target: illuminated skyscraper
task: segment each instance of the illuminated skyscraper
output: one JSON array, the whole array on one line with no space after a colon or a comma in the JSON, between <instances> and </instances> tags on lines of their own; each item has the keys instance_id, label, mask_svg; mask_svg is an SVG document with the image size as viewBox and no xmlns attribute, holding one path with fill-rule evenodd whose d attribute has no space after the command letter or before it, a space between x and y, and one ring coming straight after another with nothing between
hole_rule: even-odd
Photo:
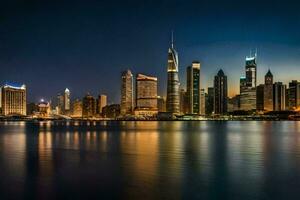
<instances>
[{"instance_id":1,"label":"illuminated skyscraper","mask_svg":"<svg viewBox=\"0 0 300 200\"><path fill-rule=\"evenodd\" d=\"M247 87L250 87L255 88L257 83L257 63L256 65L257 56L255 52L255 56L246 57L246 63L245 67L246 75L246 83Z\"/></svg>"},{"instance_id":2,"label":"illuminated skyscraper","mask_svg":"<svg viewBox=\"0 0 300 200\"><path fill-rule=\"evenodd\" d=\"M137 74L136 81L136 108L139 109L152 109L157 110L157 78L155 77L148 76L141 74Z\"/></svg>"},{"instance_id":3,"label":"illuminated skyscraper","mask_svg":"<svg viewBox=\"0 0 300 200\"><path fill-rule=\"evenodd\" d=\"M121 115L132 114L133 110L133 76L130 70L128 70L123 72L121 77L122 79L121 88Z\"/></svg>"},{"instance_id":4,"label":"illuminated skyscraper","mask_svg":"<svg viewBox=\"0 0 300 200\"><path fill-rule=\"evenodd\" d=\"M227 111L227 100L228 96L227 83L227 75L226 77L222 69L220 69L218 73L215 77L214 82L214 113L217 114L225 114Z\"/></svg>"},{"instance_id":5,"label":"illuminated skyscraper","mask_svg":"<svg viewBox=\"0 0 300 200\"><path fill-rule=\"evenodd\" d=\"M88 94L83 98L82 105L82 117L87 118L91 118L95 116L96 110L96 105L94 97L89 94Z\"/></svg>"},{"instance_id":6,"label":"illuminated skyscraper","mask_svg":"<svg viewBox=\"0 0 300 200\"><path fill-rule=\"evenodd\" d=\"M13 84L5 84L2 88L2 98L1 96L2 102L1 100L2 106L2 114L6 116L9 115L26 115L26 87L23 83L23 85Z\"/></svg>"},{"instance_id":7,"label":"illuminated skyscraper","mask_svg":"<svg viewBox=\"0 0 300 200\"><path fill-rule=\"evenodd\" d=\"M60 93L58 93L56 101L57 102L56 105L56 113L59 114L63 114L64 112L64 96Z\"/></svg>"},{"instance_id":8,"label":"illuminated skyscraper","mask_svg":"<svg viewBox=\"0 0 300 200\"><path fill-rule=\"evenodd\" d=\"M72 104L72 117L82 117L82 101L78 99L76 99Z\"/></svg>"},{"instance_id":9,"label":"illuminated skyscraper","mask_svg":"<svg viewBox=\"0 0 300 200\"><path fill-rule=\"evenodd\" d=\"M286 109L286 91L286 85L285 85L281 82L275 82L273 88L273 94L274 110L277 111L281 111Z\"/></svg>"},{"instance_id":10,"label":"illuminated skyscraper","mask_svg":"<svg viewBox=\"0 0 300 200\"><path fill-rule=\"evenodd\" d=\"M298 80L293 80L293 81L289 83L289 90L288 94L289 104L289 108L290 110L294 110L300 107L300 82L296 81Z\"/></svg>"},{"instance_id":11,"label":"illuminated skyscraper","mask_svg":"<svg viewBox=\"0 0 300 200\"><path fill-rule=\"evenodd\" d=\"M171 46L168 51L168 56L167 75L168 73L167 82L167 101L166 106L167 112L170 112L174 114L179 114L180 112L180 100L179 87L180 85L178 73L178 55L175 49L174 50L173 38L173 34L172 36Z\"/></svg>"},{"instance_id":12,"label":"illuminated skyscraper","mask_svg":"<svg viewBox=\"0 0 300 200\"><path fill-rule=\"evenodd\" d=\"M273 111L273 76L270 70L268 70L267 74L265 76L264 94L264 110L267 111Z\"/></svg>"},{"instance_id":13,"label":"illuminated skyscraper","mask_svg":"<svg viewBox=\"0 0 300 200\"><path fill-rule=\"evenodd\" d=\"M206 109L205 104L206 106L205 97L205 91L206 90L202 89L200 91L200 113L201 115L205 115L205 111Z\"/></svg>"},{"instance_id":14,"label":"illuminated skyscraper","mask_svg":"<svg viewBox=\"0 0 300 200\"><path fill-rule=\"evenodd\" d=\"M66 113L70 111L70 92L68 88L66 88L64 92L64 112Z\"/></svg>"},{"instance_id":15,"label":"illuminated skyscraper","mask_svg":"<svg viewBox=\"0 0 300 200\"><path fill-rule=\"evenodd\" d=\"M105 95L100 95L98 96L97 105L97 112L98 114L102 114L102 110L104 106L105 107L107 104L107 96Z\"/></svg>"},{"instance_id":16,"label":"illuminated skyscraper","mask_svg":"<svg viewBox=\"0 0 300 200\"><path fill-rule=\"evenodd\" d=\"M180 114L187 114L188 112L188 105L187 92L183 89L181 89L180 92Z\"/></svg>"},{"instance_id":17,"label":"illuminated skyscraper","mask_svg":"<svg viewBox=\"0 0 300 200\"><path fill-rule=\"evenodd\" d=\"M200 99L200 62L196 61L194 61L191 66L187 67L187 88L188 108L188 113L191 114L200 114L200 109L201 111L200 104L201 104Z\"/></svg>"}]
</instances>

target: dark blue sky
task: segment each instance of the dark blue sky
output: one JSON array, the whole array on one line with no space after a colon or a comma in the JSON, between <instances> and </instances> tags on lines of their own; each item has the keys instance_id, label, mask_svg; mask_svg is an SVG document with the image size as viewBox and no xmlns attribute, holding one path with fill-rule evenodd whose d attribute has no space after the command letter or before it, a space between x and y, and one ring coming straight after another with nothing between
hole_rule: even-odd
<instances>
[{"instance_id":1,"label":"dark blue sky","mask_svg":"<svg viewBox=\"0 0 300 200\"><path fill-rule=\"evenodd\" d=\"M167 51L170 41L170 33L173 29L175 33L175 46L179 54L179 68L182 85L185 85L185 68L194 60L200 60L202 72L202 84L205 88L212 85L212 80L218 69L223 68L229 79L230 95L238 92L240 76L244 75L244 59L249 53L250 49L258 48L258 74L260 82L269 67L273 73L275 80L286 82L291 79L299 79L300 53L300 20L299 3L291 1L166 1L101 1L91 0L87 1L41 0L11 0L0 2L0 82L11 81L25 83L28 88L29 101L36 101L40 98L48 99L66 87L70 88L72 97L81 97L88 91L95 95L102 93L108 94L109 102L119 102L120 88L120 72L128 68L135 73L144 73L150 75L157 76L159 80L159 94L165 96Z\"/></svg>"}]
</instances>

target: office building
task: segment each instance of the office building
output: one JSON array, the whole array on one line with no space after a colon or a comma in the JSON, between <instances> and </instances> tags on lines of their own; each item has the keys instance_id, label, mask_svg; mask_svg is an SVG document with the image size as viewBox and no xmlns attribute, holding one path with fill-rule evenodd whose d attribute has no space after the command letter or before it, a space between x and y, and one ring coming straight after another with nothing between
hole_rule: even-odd
<instances>
[{"instance_id":1,"label":"office building","mask_svg":"<svg viewBox=\"0 0 300 200\"><path fill-rule=\"evenodd\" d=\"M182 89L180 91L180 114L183 115L188 113L188 99L186 90Z\"/></svg>"},{"instance_id":2,"label":"office building","mask_svg":"<svg viewBox=\"0 0 300 200\"><path fill-rule=\"evenodd\" d=\"M135 115L152 115L157 114L158 111L157 106L157 78L155 77L148 76L141 74L137 74L136 81L136 103L135 112L134 110Z\"/></svg>"},{"instance_id":3,"label":"office building","mask_svg":"<svg viewBox=\"0 0 300 200\"><path fill-rule=\"evenodd\" d=\"M227 84L227 77L224 73L222 69L221 68L216 76L215 75L214 82L214 114L222 114L220 115L227 113L227 99L228 95Z\"/></svg>"},{"instance_id":4,"label":"office building","mask_svg":"<svg viewBox=\"0 0 300 200\"><path fill-rule=\"evenodd\" d=\"M200 114L200 62L196 61L194 61L191 66L187 67L187 89L188 109L188 113L191 114Z\"/></svg>"},{"instance_id":5,"label":"office building","mask_svg":"<svg viewBox=\"0 0 300 200\"><path fill-rule=\"evenodd\" d=\"M205 90L204 89L200 89L200 115L205 115L205 109L206 111L205 104L206 106L205 97Z\"/></svg>"},{"instance_id":6,"label":"office building","mask_svg":"<svg viewBox=\"0 0 300 200\"><path fill-rule=\"evenodd\" d=\"M103 106L104 108L107 104L107 96L105 95L99 95L97 101L97 107L96 111L97 109L97 114L100 114L101 116L102 112Z\"/></svg>"},{"instance_id":7,"label":"office building","mask_svg":"<svg viewBox=\"0 0 300 200\"><path fill-rule=\"evenodd\" d=\"M72 104L72 114L71 116L75 118L79 118L82 117L82 112L83 114L82 107L82 101L78 99L76 99Z\"/></svg>"},{"instance_id":8,"label":"office building","mask_svg":"<svg viewBox=\"0 0 300 200\"><path fill-rule=\"evenodd\" d=\"M281 111L286 110L286 85L285 85L281 82L275 82L273 88L273 101L274 105L273 110L276 111Z\"/></svg>"},{"instance_id":9,"label":"office building","mask_svg":"<svg viewBox=\"0 0 300 200\"><path fill-rule=\"evenodd\" d=\"M267 111L273 111L273 76L270 70L269 69L265 76L264 94L264 110Z\"/></svg>"},{"instance_id":10,"label":"office building","mask_svg":"<svg viewBox=\"0 0 300 200\"><path fill-rule=\"evenodd\" d=\"M256 110L259 111L264 111L264 99L265 85L263 84L261 84L257 86L256 91Z\"/></svg>"},{"instance_id":11,"label":"office building","mask_svg":"<svg viewBox=\"0 0 300 200\"><path fill-rule=\"evenodd\" d=\"M295 110L299 108L300 104L300 82L296 81L298 80L294 80L289 83L288 97L289 101L289 109L291 110Z\"/></svg>"},{"instance_id":12,"label":"office building","mask_svg":"<svg viewBox=\"0 0 300 200\"><path fill-rule=\"evenodd\" d=\"M214 88L212 87L208 87L208 90L206 99L205 103L206 103L205 109L206 107L206 115L211 115L213 113L214 109Z\"/></svg>"},{"instance_id":13,"label":"office building","mask_svg":"<svg viewBox=\"0 0 300 200\"><path fill-rule=\"evenodd\" d=\"M158 96L157 101L158 112L166 112L166 102L164 97Z\"/></svg>"},{"instance_id":14,"label":"office building","mask_svg":"<svg viewBox=\"0 0 300 200\"><path fill-rule=\"evenodd\" d=\"M85 118L91 118L95 116L96 110L96 104L95 100L93 96L89 94L88 94L83 98L82 103L82 117Z\"/></svg>"},{"instance_id":15,"label":"office building","mask_svg":"<svg viewBox=\"0 0 300 200\"><path fill-rule=\"evenodd\" d=\"M167 112L169 112L175 114L179 114L180 112L180 100L179 87L180 85L178 73L178 65L179 67L178 60L178 55L175 49L174 50L173 37L173 33L172 35L172 39L171 46L168 51L168 56L167 75L168 75L167 80L167 91L166 108Z\"/></svg>"},{"instance_id":16,"label":"office building","mask_svg":"<svg viewBox=\"0 0 300 200\"><path fill-rule=\"evenodd\" d=\"M123 72L122 71L121 80L121 102L120 107L121 111L121 115L125 115L132 114L134 106L133 97L133 76L130 70L128 70Z\"/></svg>"},{"instance_id":17,"label":"office building","mask_svg":"<svg viewBox=\"0 0 300 200\"><path fill-rule=\"evenodd\" d=\"M70 91L67 87L64 92L64 113L67 114L69 113L70 109Z\"/></svg>"},{"instance_id":18,"label":"office building","mask_svg":"<svg viewBox=\"0 0 300 200\"><path fill-rule=\"evenodd\" d=\"M23 83L23 85L15 84L6 84L2 87L1 94L2 114L6 116L21 115L26 115L26 87Z\"/></svg>"}]
</instances>

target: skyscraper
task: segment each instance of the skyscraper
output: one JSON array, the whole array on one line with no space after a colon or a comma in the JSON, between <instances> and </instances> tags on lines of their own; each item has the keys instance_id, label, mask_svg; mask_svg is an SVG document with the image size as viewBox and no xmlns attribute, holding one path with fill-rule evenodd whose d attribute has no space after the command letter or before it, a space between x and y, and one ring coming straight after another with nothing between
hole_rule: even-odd
<instances>
[{"instance_id":1,"label":"skyscraper","mask_svg":"<svg viewBox=\"0 0 300 200\"><path fill-rule=\"evenodd\" d=\"M158 112L165 112L166 110L165 98L160 96L157 97L157 102Z\"/></svg>"},{"instance_id":2,"label":"skyscraper","mask_svg":"<svg viewBox=\"0 0 300 200\"><path fill-rule=\"evenodd\" d=\"M300 82L296 81L298 80L293 80L293 81L289 83L289 94L288 92L289 96L288 95L289 99L289 108L290 110L294 110L298 108L300 105Z\"/></svg>"},{"instance_id":3,"label":"skyscraper","mask_svg":"<svg viewBox=\"0 0 300 200\"><path fill-rule=\"evenodd\" d=\"M286 94L286 85L285 85L281 82L275 82L273 88L273 96L274 108L272 108L276 111L281 111L286 109L286 98L285 100Z\"/></svg>"},{"instance_id":4,"label":"skyscraper","mask_svg":"<svg viewBox=\"0 0 300 200\"><path fill-rule=\"evenodd\" d=\"M207 115L211 115L214 110L214 88L212 87L208 87L207 97L206 106L205 105L206 109L206 113Z\"/></svg>"},{"instance_id":5,"label":"skyscraper","mask_svg":"<svg viewBox=\"0 0 300 200\"><path fill-rule=\"evenodd\" d=\"M56 101L57 102L56 105L56 110L57 114L63 114L64 110L64 96L60 93L58 93Z\"/></svg>"},{"instance_id":6,"label":"skyscraper","mask_svg":"<svg viewBox=\"0 0 300 200\"><path fill-rule=\"evenodd\" d=\"M246 63L245 67L246 75L246 83L247 87L250 87L255 88L257 83L257 63L256 65L257 56L255 52L255 56L246 57Z\"/></svg>"},{"instance_id":7,"label":"skyscraper","mask_svg":"<svg viewBox=\"0 0 300 200\"><path fill-rule=\"evenodd\" d=\"M70 110L70 92L68 88L66 88L64 92L64 112L65 114L69 112Z\"/></svg>"},{"instance_id":8,"label":"skyscraper","mask_svg":"<svg viewBox=\"0 0 300 200\"><path fill-rule=\"evenodd\" d=\"M174 114L179 114L180 112L180 108L179 85L180 87L178 72L178 65L179 67L178 60L178 55L175 49L174 50L173 37L173 33L172 36L171 46L168 51L168 56L167 75L168 73L167 82L167 100L166 106L167 112L170 112Z\"/></svg>"},{"instance_id":9,"label":"skyscraper","mask_svg":"<svg viewBox=\"0 0 300 200\"><path fill-rule=\"evenodd\" d=\"M157 108L157 78L155 77L148 76L141 74L137 74L136 81L136 102L135 115L144 115L144 114L148 115L157 114L158 109Z\"/></svg>"},{"instance_id":10,"label":"skyscraper","mask_svg":"<svg viewBox=\"0 0 300 200\"><path fill-rule=\"evenodd\" d=\"M272 111L273 109L273 76L270 70L269 69L265 76L264 94L264 110L267 111Z\"/></svg>"},{"instance_id":11,"label":"skyscraper","mask_svg":"<svg viewBox=\"0 0 300 200\"><path fill-rule=\"evenodd\" d=\"M99 95L97 101L97 112L98 114L102 114L102 110L104 106L105 107L107 104L107 96L102 94L103 95Z\"/></svg>"},{"instance_id":12,"label":"skyscraper","mask_svg":"<svg viewBox=\"0 0 300 200\"><path fill-rule=\"evenodd\" d=\"M264 111L264 98L265 94L264 96L265 85L263 84L261 84L257 86L256 91L256 110L259 111Z\"/></svg>"},{"instance_id":13,"label":"skyscraper","mask_svg":"<svg viewBox=\"0 0 300 200\"><path fill-rule=\"evenodd\" d=\"M187 69L187 89L188 109L188 113L191 114L200 114L200 109L201 111L200 104L200 62L196 61L194 61L191 66L188 66Z\"/></svg>"},{"instance_id":14,"label":"skyscraper","mask_svg":"<svg viewBox=\"0 0 300 200\"><path fill-rule=\"evenodd\" d=\"M188 104L187 93L185 89L180 89L180 114L187 114L188 112Z\"/></svg>"},{"instance_id":15,"label":"skyscraper","mask_svg":"<svg viewBox=\"0 0 300 200\"><path fill-rule=\"evenodd\" d=\"M82 102L82 117L87 118L91 118L95 116L96 109L96 105L94 97L88 93L83 99Z\"/></svg>"},{"instance_id":16,"label":"skyscraper","mask_svg":"<svg viewBox=\"0 0 300 200\"><path fill-rule=\"evenodd\" d=\"M206 90L202 89L200 91L200 113L201 115L205 115L205 109L206 111L205 104L206 106L205 97L205 91Z\"/></svg>"},{"instance_id":17,"label":"skyscraper","mask_svg":"<svg viewBox=\"0 0 300 200\"><path fill-rule=\"evenodd\" d=\"M122 72L121 79L122 77L121 90L121 115L132 114L133 110L133 76L130 70L129 70Z\"/></svg>"},{"instance_id":18,"label":"skyscraper","mask_svg":"<svg viewBox=\"0 0 300 200\"><path fill-rule=\"evenodd\" d=\"M82 117L82 101L78 99L76 99L72 104L72 117Z\"/></svg>"},{"instance_id":19,"label":"skyscraper","mask_svg":"<svg viewBox=\"0 0 300 200\"><path fill-rule=\"evenodd\" d=\"M1 90L2 95L1 99L2 109L2 114L6 116L9 115L26 115L26 87L23 83L23 85L15 84L5 84L2 88L2 92Z\"/></svg>"},{"instance_id":20,"label":"skyscraper","mask_svg":"<svg viewBox=\"0 0 300 200\"><path fill-rule=\"evenodd\" d=\"M217 114L225 114L227 111L227 99L228 95L227 84L227 75L226 77L222 69L220 69L218 73L215 77L214 82L214 113Z\"/></svg>"}]
</instances>

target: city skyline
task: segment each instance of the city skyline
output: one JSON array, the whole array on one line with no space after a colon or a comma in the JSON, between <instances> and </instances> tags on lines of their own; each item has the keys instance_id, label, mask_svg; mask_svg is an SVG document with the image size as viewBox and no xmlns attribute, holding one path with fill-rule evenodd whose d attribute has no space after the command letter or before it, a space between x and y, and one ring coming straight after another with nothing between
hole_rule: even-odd
<instances>
[{"instance_id":1,"label":"city skyline","mask_svg":"<svg viewBox=\"0 0 300 200\"><path fill-rule=\"evenodd\" d=\"M68 9L68 1L52 2L51 7L45 2L23 4L19 1L6 2L1 9L2 17L0 40L0 64L4 71L0 75L1 82L12 81L26 84L28 88L28 96L30 101L51 97L62 88L69 88L74 98L83 96L88 91L95 95L99 93L104 93L108 95L111 102L117 103L121 94L112 91L119 91L119 84L118 73L128 68L137 73L153 74L158 77L161 83L165 83L167 79L165 72L167 49L170 43L170 31L174 30L176 49L179 54L179 80L185 88L185 68L194 60L199 60L201 64L201 83L204 89L213 85L212 79L221 67L228 76L229 97L239 92L239 78L243 73L244 60L251 50L258 49L258 83L263 83L265 74L270 67L276 80L288 84L289 80L298 79L299 74L297 69L300 64L299 14L294 4L273 2L271 8L267 2L252 1L252 5L259 4L255 9L255 15L247 15L251 10L251 6L247 7L241 2L237 2L232 6L221 1L213 2L199 2L193 1L188 4L178 1L174 1L171 6L166 2L140 2L133 1L127 5L121 2L116 6L106 1L88 3L81 1L72 4L72 9ZM162 96L166 96L166 84L159 84L158 93ZM77 80L84 77L84 83ZM107 88L107 82L112 86ZM51 87L47 86L51 81Z\"/></svg>"}]
</instances>

